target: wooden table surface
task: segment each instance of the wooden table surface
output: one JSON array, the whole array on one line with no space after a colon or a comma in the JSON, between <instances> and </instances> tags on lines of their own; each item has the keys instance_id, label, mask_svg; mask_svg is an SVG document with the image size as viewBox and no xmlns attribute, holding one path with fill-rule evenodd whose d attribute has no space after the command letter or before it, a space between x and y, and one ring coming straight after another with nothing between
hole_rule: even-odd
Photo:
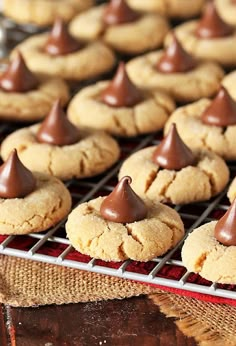
<instances>
[{"instance_id":1,"label":"wooden table surface","mask_svg":"<svg viewBox=\"0 0 236 346\"><path fill-rule=\"evenodd\" d=\"M91 346L96 345L143 346L192 346L197 344L193 339L185 337L178 329L175 324L173 319L165 317L159 310L158 306L154 305L147 297L139 297L129 299L65 305L61 306L49 306L33 308L13 308L6 306L1 306L0 323L1 327L0 342L1 346L9 345L14 346Z\"/></svg>"}]
</instances>

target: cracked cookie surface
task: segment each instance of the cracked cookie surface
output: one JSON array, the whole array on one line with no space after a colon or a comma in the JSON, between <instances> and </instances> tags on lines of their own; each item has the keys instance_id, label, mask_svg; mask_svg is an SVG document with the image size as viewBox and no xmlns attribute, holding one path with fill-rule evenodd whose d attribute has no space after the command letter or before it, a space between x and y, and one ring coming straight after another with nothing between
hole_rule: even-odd
<instances>
[{"instance_id":1,"label":"cracked cookie surface","mask_svg":"<svg viewBox=\"0 0 236 346\"><path fill-rule=\"evenodd\" d=\"M217 154L227 160L232 160L236 159L236 125L233 125L225 127L216 126L203 124L201 120L201 116L204 110L210 105L211 101L207 99L203 99L199 101L177 109L169 118L164 129L164 133L167 134L172 123L175 123L179 134L184 142L192 149L196 149L209 150Z\"/></svg>"},{"instance_id":2,"label":"cracked cookie surface","mask_svg":"<svg viewBox=\"0 0 236 346\"><path fill-rule=\"evenodd\" d=\"M69 92L68 88L66 84L62 79L56 78L47 78L40 76L38 78L40 83L38 87L34 90L22 93L14 92L8 92L0 89L0 120L17 121L36 121L41 119L45 117L49 112L55 99L60 99L62 107L68 102L69 98Z\"/></svg>"},{"instance_id":3,"label":"cracked cookie surface","mask_svg":"<svg viewBox=\"0 0 236 346\"><path fill-rule=\"evenodd\" d=\"M164 93L159 91L142 93L145 99L133 107L123 107L117 108L109 106L103 103L100 96L103 90L107 87L109 82L100 82L93 85L82 89L71 101L68 108L68 116L71 122L78 126L83 126L100 129L116 135L130 137L155 131L162 129L170 114L175 108L175 104L171 97Z\"/></svg>"},{"instance_id":4,"label":"cracked cookie surface","mask_svg":"<svg viewBox=\"0 0 236 346\"><path fill-rule=\"evenodd\" d=\"M236 246L223 246L214 236L214 229L217 221L213 221L202 226L194 230L186 239L182 249L182 259L183 263L188 270L192 272L199 273L204 278L214 282L230 284L236 284Z\"/></svg>"},{"instance_id":5,"label":"cracked cookie surface","mask_svg":"<svg viewBox=\"0 0 236 346\"><path fill-rule=\"evenodd\" d=\"M58 1L50 0L8 0L3 2L3 13L8 17L12 19L17 23L26 24L35 24L39 26L46 26L51 25L54 21L57 16L63 19L63 21L67 22L73 18L76 14L82 11L87 9L93 5L94 1L92 0L56 0Z\"/></svg>"},{"instance_id":6,"label":"cracked cookie surface","mask_svg":"<svg viewBox=\"0 0 236 346\"><path fill-rule=\"evenodd\" d=\"M236 29L232 35L214 39L203 39L199 38L195 35L195 31L197 27L198 21L195 20L187 22L176 27L174 31L177 37L184 48L188 52L192 55L199 59L204 60L208 60L217 62L226 67L231 67L236 66L236 47L235 43L236 37ZM171 35L167 34L165 41L165 44L169 45L172 39Z\"/></svg>"},{"instance_id":7,"label":"cracked cookie surface","mask_svg":"<svg viewBox=\"0 0 236 346\"><path fill-rule=\"evenodd\" d=\"M66 226L66 231L69 239L75 249L84 254L107 261L122 261L128 258L139 261L147 261L163 254L171 248L175 246L184 234L184 229L183 224L177 212L169 207L159 203L153 204L147 201L148 214L145 219L137 222L124 224L111 222L104 219L100 213L100 206L105 197L100 197L85 203L81 204L70 213Z\"/></svg>"},{"instance_id":8,"label":"cracked cookie surface","mask_svg":"<svg viewBox=\"0 0 236 346\"><path fill-rule=\"evenodd\" d=\"M1 156L5 161L14 147L16 149L20 159L26 167L31 170L46 173L57 177L63 180L70 179L74 177L78 178L91 177L103 172L115 163L119 159L120 150L116 141L111 137L103 132L81 129L79 130L81 138L77 143L71 145L59 146L43 143L39 143L36 138L36 134L38 130L39 124L18 130L9 135L2 143L1 148Z\"/></svg>"},{"instance_id":9,"label":"cracked cookie surface","mask_svg":"<svg viewBox=\"0 0 236 346\"><path fill-rule=\"evenodd\" d=\"M71 200L70 193L61 181L53 177L40 173L34 173L36 180L36 189L30 194L23 198L4 199L0 197L0 234L25 234L43 231L54 225L64 218L69 212L71 208Z\"/></svg>"},{"instance_id":10,"label":"cracked cookie surface","mask_svg":"<svg viewBox=\"0 0 236 346\"><path fill-rule=\"evenodd\" d=\"M154 90L158 88L163 90L170 94L176 101L185 102L194 101L204 97L209 97L214 95L218 90L222 79L224 75L223 69L217 64L210 62L199 63L196 68L188 72L182 73L162 73L157 70L155 66L163 54L163 51L156 51L130 60L127 64L127 71L132 81L140 87Z\"/></svg>"},{"instance_id":11,"label":"cracked cookie surface","mask_svg":"<svg viewBox=\"0 0 236 346\"><path fill-rule=\"evenodd\" d=\"M158 14L143 14L140 18L133 22L116 25L108 26L103 22L103 16L106 5L102 5L93 8L75 17L71 22L69 27L72 34L79 39L92 41L94 40L101 39L115 50L129 54L137 54L142 52L160 47L162 44L165 36L169 30L169 26L167 20Z\"/></svg>"},{"instance_id":12,"label":"cracked cookie surface","mask_svg":"<svg viewBox=\"0 0 236 346\"><path fill-rule=\"evenodd\" d=\"M12 55L16 54L17 50L21 51L27 64L31 71L49 76L57 76L67 80L83 80L97 76L110 70L115 63L115 57L111 49L107 47L104 43L98 41L93 43L87 44L84 47L77 51L69 54L58 56L52 56L44 52L43 48L47 40L48 34L41 34L39 35L35 35L25 40L14 49Z\"/></svg>"},{"instance_id":13,"label":"cracked cookie surface","mask_svg":"<svg viewBox=\"0 0 236 346\"><path fill-rule=\"evenodd\" d=\"M127 2L133 9L141 11L152 11L157 12L165 16L173 18L190 18L199 14L200 13L205 2L205 0L196 0L192 1L186 0L144 0L146 1L140 0L128 0Z\"/></svg>"},{"instance_id":14,"label":"cracked cookie surface","mask_svg":"<svg viewBox=\"0 0 236 346\"><path fill-rule=\"evenodd\" d=\"M119 179L124 176L129 175L132 179L131 185L134 190L140 197L151 200L154 202L169 202L173 204L185 204L198 201L207 200L224 189L229 179L229 171L224 161L218 156L213 153L205 151L201 152L195 151L194 153L197 159L196 166L188 166L178 171L162 169L152 161L152 156L157 146L153 146L141 150L133 154L127 159L126 159L121 167L119 174Z\"/></svg>"}]
</instances>

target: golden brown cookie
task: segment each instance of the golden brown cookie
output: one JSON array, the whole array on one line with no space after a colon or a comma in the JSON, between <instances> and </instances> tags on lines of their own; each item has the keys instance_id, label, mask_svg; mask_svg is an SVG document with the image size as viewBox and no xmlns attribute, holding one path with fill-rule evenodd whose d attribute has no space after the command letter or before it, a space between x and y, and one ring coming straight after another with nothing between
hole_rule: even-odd
<instances>
[{"instance_id":1,"label":"golden brown cookie","mask_svg":"<svg viewBox=\"0 0 236 346\"><path fill-rule=\"evenodd\" d=\"M219 14L224 20L226 22L234 26L236 26L236 4L234 1L230 0L215 0L215 4Z\"/></svg>"},{"instance_id":2,"label":"golden brown cookie","mask_svg":"<svg viewBox=\"0 0 236 346\"><path fill-rule=\"evenodd\" d=\"M236 260L236 246L225 246L222 244L215 238L214 233L215 226L217 222L214 221L201 226L193 231L187 238L182 249L182 257L183 263L189 271L199 273L204 278L211 281L221 283L236 284L236 268L235 264Z\"/></svg>"},{"instance_id":3,"label":"golden brown cookie","mask_svg":"<svg viewBox=\"0 0 236 346\"><path fill-rule=\"evenodd\" d=\"M204 61L214 61L226 67L232 67L236 66L236 31L234 30L231 35L210 39L212 38L205 39L198 37L195 33L199 22L197 20L193 20L182 24L176 27L174 30L175 33L181 43L186 50L195 57ZM169 45L171 41L171 35L167 35L165 42L166 45Z\"/></svg>"},{"instance_id":4,"label":"golden brown cookie","mask_svg":"<svg viewBox=\"0 0 236 346\"><path fill-rule=\"evenodd\" d=\"M157 256L161 255L171 248L175 246L184 234L184 229L183 224L177 212L169 207L159 203L153 204L147 201L148 213L146 218L140 221L125 224L108 221L101 216L100 207L105 198L100 197L80 205L72 211L68 218L66 225L66 230L68 237L72 244L78 251L87 255L107 261L122 261L128 258L139 261L147 261L152 259Z\"/></svg>"},{"instance_id":5,"label":"golden brown cookie","mask_svg":"<svg viewBox=\"0 0 236 346\"><path fill-rule=\"evenodd\" d=\"M12 198L6 199L0 198L0 234L24 234L43 231L59 222L61 220L68 214L71 208L71 200L70 193L61 181L48 175L40 173L34 173L36 180L36 189L31 193L25 197L21 198Z\"/></svg>"},{"instance_id":6,"label":"golden brown cookie","mask_svg":"<svg viewBox=\"0 0 236 346\"><path fill-rule=\"evenodd\" d=\"M171 97L160 91L143 91L143 100L134 106L132 107L112 107L102 102L101 97L102 92L105 90L109 83L110 82L100 82L82 89L71 101L68 108L68 116L72 123L79 126L83 126L100 129L104 130L116 135L128 137L134 136L155 131L162 129L170 113L174 110L175 105Z\"/></svg>"},{"instance_id":7,"label":"golden brown cookie","mask_svg":"<svg viewBox=\"0 0 236 346\"><path fill-rule=\"evenodd\" d=\"M57 1L51 0L7 0L3 2L3 11L4 15L12 19L17 23L24 24L34 24L40 26L46 26L51 25L56 17L60 17L67 22L73 18L76 14L82 11L87 9L93 5L94 1L92 0L61 0Z\"/></svg>"},{"instance_id":8,"label":"golden brown cookie","mask_svg":"<svg viewBox=\"0 0 236 346\"><path fill-rule=\"evenodd\" d=\"M175 100L182 102L187 102L197 100L203 97L209 97L215 94L219 88L220 82L224 75L224 71L218 64L209 62L205 63L200 63L192 70L182 73L162 73L157 70L156 65L163 55L164 51L157 51L132 59L127 65L127 70L130 77L138 86L152 90L159 88L165 91L175 98Z\"/></svg>"},{"instance_id":9,"label":"golden brown cookie","mask_svg":"<svg viewBox=\"0 0 236 346\"><path fill-rule=\"evenodd\" d=\"M124 161L119 173L119 178L126 175L131 176L132 180L131 186L137 194L146 199L152 200L154 202L166 202L174 204L184 204L209 199L223 190L229 179L229 171L223 160L218 156L213 153L206 151L193 151L197 161L194 165L188 166L179 170L161 169L152 159L156 147L152 146L141 150L133 154Z\"/></svg>"},{"instance_id":10,"label":"golden brown cookie","mask_svg":"<svg viewBox=\"0 0 236 346\"><path fill-rule=\"evenodd\" d=\"M91 78L108 71L112 68L115 63L115 56L111 50L101 42L97 42L86 44L79 50L69 54L54 56L55 55L50 55L43 50L48 38L48 34L42 34L38 35L35 35L27 39L17 46L13 52L13 56L17 50L20 50L23 54L28 66L32 71L50 76L56 76L64 79L77 81Z\"/></svg>"},{"instance_id":11,"label":"golden brown cookie","mask_svg":"<svg viewBox=\"0 0 236 346\"><path fill-rule=\"evenodd\" d=\"M190 18L197 15L201 12L205 0L196 0L192 1L186 0L134 0L128 0L129 5L133 8L140 11L145 11L156 12L168 17L175 18Z\"/></svg>"},{"instance_id":12,"label":"golden brown cookie","mask_svg":"<svg viewBox=\"0 0 236 346\"><path fill-rule=\"evenodd\" d=\"M172 123L176 124L179 133L184 142L192 149L208 150L212 151L227 160L232 160L236 159L236 125L226 126L217 126L204 124L201 119L203 113L211 103L211 101L207 99L203 99L199 101L177 109L169 118L165 126L164 132L167 133Z\"/></svg>"},{"instance_id":13,"label":"golden brown cookie","mask_svg":"<svg viewBox=\"0 0 236 346\"><path fill-rule=\"evenodd\" d=\"M39 84L37 88L33 90L24 93L16 92L8 92L0 89L0 120L17 121L37 121L45 117L49 111L55 99L60 99L62 105L66 105L69 99L69 90L67 85L62 79L58 78L47 78L41 75L38 75Z\"/></svg>"},{"instance_id":14,"label":"golden brown cookie","mask_svg":"<svg viewBox=\"0 0 236 346\"><path fill-rule=\"evenodd\" d=\"M9 135L2 143L1 148L1 153L3 160L6 160L13 148L16 148L19 156L24 165L30 169L52 175L64 180L70 179L74 177L79 178L90 177L103 172L111 166L118 160L120 152L119 147L116 141L105 133L97 131L81 129L79 131L81 139L75 144L60 146L38 142L36 135L39 128L39 124L18 130Z\"/></svg>"},{"instance_id":15,"label":"golden brown cookie","mask_svg":"<svg viewBox=\"0 0 236 346\"><path fill-rule=\"evenodd\" d=\"M103 21L103 17L106 5L102 5L93 8L79 15L72 20L69 27L72 34L79 39L92 41L98 39L102 39L103 41L114 49L121 52L129 54L136 54L162 46L163 40L169 29L168 21L163 17L157 14L143 14L135 21L128 23L124 23L117 25L106 26L106 25Z\"/></svg>"},{"instance_id":16,"label":"golden brown cookie","mask_svg":"<svg viewBox=\"0 0 236 346\"><path fill-rule=\"evenodd\" d=\"M222 81L222 84L227 90L233 99L236 100L236 87L235 89L236 81L236 71L233 71L225 76Z\"/></svg>"}]
</instances>

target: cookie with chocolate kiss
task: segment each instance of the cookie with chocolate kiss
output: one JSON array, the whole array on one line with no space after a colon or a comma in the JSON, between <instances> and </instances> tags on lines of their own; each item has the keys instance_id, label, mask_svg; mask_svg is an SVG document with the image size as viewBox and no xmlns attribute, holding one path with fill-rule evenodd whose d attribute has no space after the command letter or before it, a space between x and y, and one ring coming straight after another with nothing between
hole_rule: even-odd
<instances>
[{"instance_id":1,"label":"cookie with chocolate kiss","mask_svg":"<svg viewBox=\"0 0 236 346\"><path fill-rule=\"evenodd\" d=\"M31 72L27 66L21 53L18 51L16 55L0 78L0 88L5 91L10 92L26 93L27 92L36 89L39 83L37 77Z\"/></svg>"},{"instance_id":2,"label":"cookie with chocolate kiss","mask_svg":"<svg viewBox=\"0 0 236 346\"><path fill-rule=\"evenodd\" d=\"M48 37L44 47L45 52L53 56L59 56L68 54L72 53L81 49L83 45L80 42L70 35L66 25L61 18L57 18L54 23L53 27Z\"/></svg>"},{"instance_id":3,"label":"cookie with chocolate kiss","mask_svg":"<svg viewBox=\"0 0 236 346\"><path fill-rule=\"evenodd\" d=\"M203 123L208 125L212 125L224 127L235 125L236 125L236 103L229 94L227 90L223 87L222 86L220 90L214 99L209 106L209 107L206 108L201 117Z\"/></svg>"},{"instance_id":4,"label":"cookie with chocolate kiss","mask_svg":"<svg viewBox=\"0 0 236 346\"><path fill-rule=\"evenodd\" d=\"M107 261L122 261L129 258L138 261L147 261L164 253L174 246L183 237L184 231L183 224L177 212L169 207L157 202L153 203L149 201L143 200L133 191L130 185L131 181L131 177L125 176L119 182L111 194L105 197L99 197L90 201L81 204L72 211L68 218L66 225L66 230L68 238L75 249L84 254Z\"/></svg>"},{"instance_id":5,"label":"cookie with chocolate kiss","mask_svg":"<svg viewBox=\"0 0 236 346\"><path fill-rule=\"evenodd\" d=\"M110 1L105 10L103 14L103 20L106 25L118 25L120 24L133 22L139 18L139 14L135 11L131 9L128 5L125 0L110 0Z\"/></svg>"},{"instance_id":6,"label":"cookie with chocolate kiss","mask_svg":"<svg viewBox=\"0 0 236 346\"><path fill-rule=\"evenodd\" d=\"M135 86L129 78L127 74L124 62L120 62L119 66L113 79L106 88L101 94L101 98L104 103L112 107L132 107L134 106L143 100L143 95L142 91Z\"/></svg>"},{"instance_id":7,"label":"cookie with chocolate kiss","mask_svg":"<svg viewBox=\"0 0 236 346\"><path fill-rule=\"evenodd\" d=\"M171 170L179 170L185 167L195 164L196 158L192 152L182 140L177 131L175 124L172 124L170 129L167 135L161 142L157 147L153 154L153 162L159 165L160 167Z\"/></svg>"},{"instance_id":8,"label":"cookie with chocolate kiss","mask_svg":"<svg viewBox=\"0 0 236 346\"><path fill-rule=\"evenodd\" d=\"M132 55L137 54L160 47L162 44L165 36L169 29L169 25L167 19L159 14L150 12L149 13L137 12L129 7L127 0L111 0L108 2L95 7L74 18L70 23L69 28L74 37L84 41L88 41L92 42L98 40L102 40L113 49L124 54Z\"/></svg>"},{"instance_id":9,"label":"cookie with chocolate kiss","mask_svg":"<svg viewBox=\"0 0 236 346\"><path fill-rule=\"evenodd\" d=\"M100 212L103 218L112 222L121 223L131 223L137 221L143 220L147 215L148 210L145 204L141 199L132 189L130 185L133 180L128 176L124 176L126 177L121 178L119 182L111 193L103 201L100 208Z\"/></svg>"},{"instance_id":10,"label":"cookie with chocolate kiss","mask_svg":"<svg viewBox=\"0 0 236 346\"><path fill-rule=\"evenodd\" d=\"M236 260L236 200L234 200L232 204L224 215L217 221L212 221L201 226L194 230L186 239L182 249L182 260L184 265L188 271L198 273L204 278L217 283L228 284L236 284L236 268L235 264Z\"/></svg>"},{"instance_id":11,"label":"cookie with chocolate kiss","mask_svg":"<svg viewBox=\"0 0 236 346\"><path fill-rule=\"evenodd\" d=\"M218 63L223 66L232 68L236 66L236 49L235 42L236 32L235 28L227 24L219 15L215 6L215 2L212 1L207 3L202 18L185 22L174 28L174 32L185 50L194 57L200 61L206 61ZM165 39L165 44L169 45L172 39L171 34L168 34ZM206 74L209 76L210 73Z\"/></svg>"},{"instance_id":12,"label":"cookie with chocolate kiss","mask_svg":"<svg viewBox=\"0 0 236 346\"><path fill-rule=\"evenodd\" d=\"M191 70L195 68L197 64L196 60L188 53L183 49L175 34L173 34L171 43L166 49L161 57L158 61L156 66L157 70L163 73L173 73L186 72Z\"/></svg>"},{"instance_id":13,"label":"cookie with chocolate kiss","mask_svg":"<svg viewBox=\"0 0 236 346\"><path fill-rule=\"evenodd\" d=\"M60 100L57 100L52 107L51 111L45 119L40 126L36 136L38 141L41 143L46 143L59 146L70 145L78 142L80 138L79 131L68 119L62 108L60 104Z\"/></svg>"},{"instance_id":14,"label":"cookie with chocolate kiss","mask_svg":"<svg viewBox=\"0 0 236 346\"><path fill-rule=\"evenodd\" d=\"M197 27L195 32L197 36L203 39L211 39L223 37L228 36L233 34L233 28L225 22L221 18L218 13L214 4L213 1L207 4L204 12L202 17L198 23Z\"/></svg>"},{"instance_id":15,"label":"cookie with chocolate kiss","mask_svg":"<svg viewBox=\"0 0 236 346\"><path fill-rule=\"evenodd\" d=\"M177 204L185 204L207 200L219 193L224 189L229 180L229 170L225 162L218 155L206 150L200 150L190 149L186 142L179 135L175 124L172 123L165 137L159 145L151 146L138 151L127 158L122 165L118 177L129 175L132 179L132 188L140 197L146 200L150 200L154 203L157 201L166 203Z\"/></svg>"}]
</instances>

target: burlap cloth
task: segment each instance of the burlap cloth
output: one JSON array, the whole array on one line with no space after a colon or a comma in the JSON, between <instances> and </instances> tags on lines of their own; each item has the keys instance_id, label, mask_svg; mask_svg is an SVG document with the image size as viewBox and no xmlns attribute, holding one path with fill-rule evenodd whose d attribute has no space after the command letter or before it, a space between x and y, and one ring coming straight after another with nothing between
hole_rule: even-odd
<instances>
[{"instance_id":1,"label":"burlap cloth","mask_svg":"<svg viewBox=\"0 0 236 346\"><path fill-rule=\"evenodd\" d=\"M6 304L21 307L52 304L62 304L93 301L108 299L119 299L146 294L167 316L175 317L178 326L186 335L194 337L198 341L200 345L212 345L217 346L236 345L236 308L231 306L208 303L185 297L168 293L152 287L127 280L102 275L58 266L11 257L0 255L0 302Z\"/></svg>"}]
</instances>

